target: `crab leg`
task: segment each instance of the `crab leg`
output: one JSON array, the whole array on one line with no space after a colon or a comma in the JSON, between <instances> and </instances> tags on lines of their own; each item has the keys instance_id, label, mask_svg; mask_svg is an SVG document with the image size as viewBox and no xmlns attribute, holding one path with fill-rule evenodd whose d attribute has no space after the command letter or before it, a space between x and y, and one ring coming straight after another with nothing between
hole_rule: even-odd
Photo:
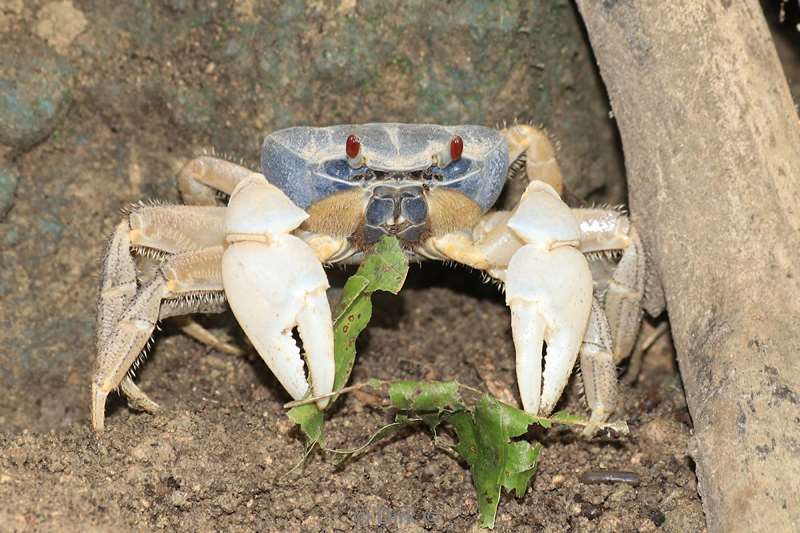
<instances>
[{"instance_id":1,"label":"crab leg","mask_svg":"<svg viewBox=\"0 0 800 533\"><path fill-rule=\"evenodd\" d=\"M104 260L99 297L96 330L98 353L102 352L102 347L106 345L121 317L130 302L136 294L137 289L136 272L136 266L130 252L130 227L128 221L124 220L118 224L108 246Z\"/></svg>"},{"instance_id":2,"label":"crab leg","mask_svg":"<svg viewBox=\"0 0 800 533\"><path fill-rule=\"evenodd\" d=\"M235 316L261 357L293 398L302 399L309 391L300 351L291 334L295 325L303 342L313 395L323 395L332 391L334 374L333 337L331 312L325 293L328 281L319 259L305 242L289 233L298 227L308 215L294 204L283 192L260 176L255 174L240 182L232 194L225 220L228 244L222 260L222 275L225 292ZM323 408L327 403L326 399L317 403Z\"/></svg>"},{"instance_id":3,"label":"crab leg","mask_svg":"<svg viewBox=\"0 0 800 533\"><path fill-rule=\"evenodd\" d=\"M520 124L505 129L501 132L507 140L509 147L509 159L512 163L524 155L527 176L530 181L541 181L548 184L560 195L563 190L563 181L560 168L555 158L555 150L550 140L542 130L526 124Z\"/></svg>"},{"instance_id":4,"label":"crab leg","mask_svg":"<svg viewBox=\"0 0 800 533\"><path fill-rule=\"evenodd\" d=\"M525 244L513 254L506 271L506 301L512 312L512 328L517 355L517 374L523 406L526 411L547 415L552 411L566 384L576 361L587 327L592 301L592 277L586 260L577 247L580 235L577 222L568 208L550 186L535 180L529 185L520 202L507 224ZM540 373L543 341L547 343L544 371Z\"/></svg>"},{"instance_id":5,"label":"crab leg","mask_svg":"<svg viewBox=\"0 0 800 533\"><path fill-rule=\"evenodd\" d=\"M591 410L591 423L598 423L606 421L616 408L617 392L617 374L615 361L612 352L612 340L607 320L601 304L595 298L592 302L591 313L587 329L580 349L581 369L581 374L587 402ZM590 436L595 431L595 427L587 426L585 435Z\"/></svg>"},{"instance_id":6,"label":"crab leg","mask_svg":"<svg viewBox=\"0 0 800 533\"><path fill-rule=\"evenodd\" d=\"M130 407L134 409L151 413L156 412L160 408L158 404L149 398L134 382L130 374L126 374L119 386L121 392L125 396Z\"/></svg>"},{"instance_id":7,"label":"crab leg","mask_svg":"<svg viewBox=\"0 0 800 533\"><path fill-rule=\"evenodd\" d=\"M218 291L221 287L219 267L223 249L219 246L204 250L177 255L167 260L150 281L140 288L113 325L106 322L109 318L100 313L98 332L98 354L92 389L92 422L96 431L102 431L104 424L104 411L105 401L109 393L123 382L130 369L142 352L151 336L159 317L162 300L169 298L180 298L182 294ZM124 382L123 392L130 392L134 405L156 407L132 382Z\"/></svg>"},{"instance_id":8,"label":"crab leg","mask_svg":"<svg viewBox=\"0 0 800 533\"><path fill-rule=\"evenodd\" d=\"M635 343L640 325L643 306L651 316L657 316L664 308L663 297L660 287L656 287L646 295L645 286L647 278L647 262L642 243L635 228L624 213L614 209L605 209L594 208L572 210L581 226L581 250L590 255L595 252L622 251L622 255L609 280L604 300L604 305L613 341L614 360L618 363L629 355Z\"/></svg>"},{"instance_id":9,"label":"crab leg","mask_svg":"<svg viewBox=\"0 0 800 533\"><path fill-rule=\"evenodd\" d=\"M182 316L177 319L179 327L183 333L197 341L216 350L232 355L239 356L243 355L243 350L220 339L196 321L188 316Z\"/></svg>"},{"instance_id":10,"label":"crab leg","mask_svg":"<svg viewBox=\"0 0 800 533\"><path fill-rule=\"evenodd\" d=\"M217 205L217 191L230 195L239 182L251 176L253 172L245 167L226 160L211 156L200 156L190 161L182 168L177 177L178 186L182 197L185 203L195 205L212 206Z\"/></svg>"}]
</instances>

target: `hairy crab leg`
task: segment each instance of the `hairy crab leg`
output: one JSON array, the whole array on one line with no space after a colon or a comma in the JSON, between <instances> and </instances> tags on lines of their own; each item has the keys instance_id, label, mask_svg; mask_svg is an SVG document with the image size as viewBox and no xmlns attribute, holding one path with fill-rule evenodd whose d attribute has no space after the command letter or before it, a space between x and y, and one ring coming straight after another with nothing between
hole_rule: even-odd
<instances>
[{"instance_id":1,"label":"hairy crab leg","mask_svg":"<svg viewBox=\"0 0 800 533\"><path fill-rule=\"evenodd\" d=\"M604 306L613 339L614 360L617 364L630 354L635 344L640 327L643 307L652 317L660 314L664 307L663 294L658 283L652 283L652 290L645 290L648 277L647 261L641 240L635 228L624 213L615 209L589 208L573 210L581 229L581 248L591 259L595 255L602 255L607 252L622 251L622 255L614 268L609 280L604 299Z\"/></svg>"},{"instance_id":2,"label":"hairy crab leg","mask_svg":"<svg viewBox=\"0 0 800 533\"><path fill-rule=\"evenodd\" d=\"M544 131L526 124L520 124L501 130L509 145L509 160L513 163L521 156L525 156L526 171L529 181L541 181L548 184L560 195L563 191L563 181L561 171L555 157L555 149Z\"/></svg>"},{"instance_id":3,"label":"hairy crab leg","mask_svg":"<svg viewBox=\"0 0 800 533\"><path fill-rule=\"evenodd\" d=\"M213 206L218 204L217 191L230 195L238 183L252 175L253 171L241 165L226 160L211 156L201 156L191 160L182 168L177 177L178 187L184 202L188 204L206 206Z\"/></svg>"},{"instance_id":4,"label":"hairy crab leg","mask_svg":"<svg viewBox=\"0 0 800 533\"><path fill-rule=\"evenodd\" d=\"M104 427L105 402L109 393L121 384L149 341L159 317L162 301L166 298L179 298L183 295L219 291L222 286L219 266L224 248L219 247L172 256L159 268L154 277L138 290L114 325L106 324L103 329L104 333L98 335L98 351L92 388L92 425L97 432L102 431ZM125 384L125 388L133 394L134 403L142 404L147 399L143 392L131 387L132 382Z\"/></svg>"},{"instance_id":5,"label":"hairy crab leg","mask_svg":"<svg viewBox=\"0 0 800 533\"><path fill-rule=\"evenodd\" d=\"M591 411L590 425L585 428L584 435L590 438L594 433L598 424L605 422L616 409L618 388L617 381L617 372L612 349L612 340L606 316L598 300L593 298L589 323L580 349L581 375L587 402Z\"/></svg>"},{"instance_id":6,"label":"hairy crab leg","mask_svg":"<svg viewBox=\"0 0 800 533\"><path fill-rule=\"evenodd\" d=\"M129 214L130 235L131 245L145 254L173 254L217 246L224 243L224 207L180 206L151 206L143 205L136 208ZM188 316L179 316L177 322L182 332L200 342L220 351L234 355L242 355L242 350L219 339ZM165 306L161 312L160 319L183 314L174 312L173 306ZM221 309L214 309L207 312L222 312L227 308L223 305ZM201 309L189 308L186 313L202 311Z\"/></svg>"},{"instance_id":7,"label":"hairy crab leg","mask_svg":"<svg viewBox=\"0 0 800 533\"><path fill-rule=\"evenodd\" d=\"M124 220L117 225L107 248L103 263L100 292L99 292L96 330L98 354L108 342L127 307L136 294L137 288L137 271L135 263L130 251L130 228L128 220Z\"/></svg>"},{"instance_id":8,"label":"hairy crab leg","mask_svg":"<svg viewBox=\"0 0 800 533\"><path fill-rule=\"evenodd\" d=\"M188 206L182 205L138 205L133 208L128 216L128 222L130 230L130 246L146 255L154 255L159 258L165 254L175 254L222 245L224 241L224 218L225 208L219 207Z\"/></svg>"},{"instance_id":9,"label":"hairy crab leg","mask_svg":"<svg viewBox=\"0 0 800 533\"><path fill-rule=\"evenodd\" d=\"M284 193L261 176L255 174L241 182L232 193L226 215L227 246L222 261L222 275L225 292L235 316L259 354L293 399L302 399L309 391L309 380L314 396L329 394L333 388L334 366L332 316L325 292L328 287L327 277L315 252L303 240L290 234L308 217L307 213L295 205ZM292 335L295 326L303 342L309 375L307 381L303 368L303 359ZM318 401L319 407L325 407L329 399Z\"/></svg>"}]
</instances>

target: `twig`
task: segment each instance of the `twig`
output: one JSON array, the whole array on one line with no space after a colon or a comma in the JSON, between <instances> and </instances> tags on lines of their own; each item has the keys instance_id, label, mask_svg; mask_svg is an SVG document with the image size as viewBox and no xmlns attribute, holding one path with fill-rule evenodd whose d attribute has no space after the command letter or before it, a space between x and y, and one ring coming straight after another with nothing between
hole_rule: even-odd
<instances>
[{"instance_id":1,"label":"twig","mask_svg":"<svg viewBox=\"0 0 800 533\"><path fill-rule=\"evenodd\" d=\"M348 386L326 394L315 396L289 402L282 406L286 409L313 403L319 400L336 396L340 394L346 393L366 388L375 388L387 385L391 382L385 380L373 379L372 380ZM460 383L457 383L459 388L472 392L479 395L483 395L488 393L476 388Z\"/></svg>"},{"instance_id":2,"label":"twig","mask_svg":"<svg viewBox=\"0 0 800 533\"><path fill-rule=\"evenodd\" d=\"M287 409L316 402L321 399L329 398L340 394L349 392L360 389L374 386L375 380L369 382L365 382L345 387L330 393L289 402L282 406ZM379 383L382 385L386 382L379 380Z\"/></svg>"}]
</instances>

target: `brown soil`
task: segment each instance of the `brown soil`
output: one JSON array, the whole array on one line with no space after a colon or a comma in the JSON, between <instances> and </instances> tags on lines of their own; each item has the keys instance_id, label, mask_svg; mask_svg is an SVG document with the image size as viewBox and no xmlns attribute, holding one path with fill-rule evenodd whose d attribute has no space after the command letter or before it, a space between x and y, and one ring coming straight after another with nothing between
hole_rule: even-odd
<instances>
[{"instance_id":1,"label":"brown soil","mask_svg":"<svg viewBox=\"0 0 800 533\"><path fill-rule=\"evenodd\" d=\"M158 416L133 413L119 399L110 403L107 432L98 439L87 426L85 413L74 413L72 423L45 433L20 432L0 439L0 524L7 530L165 529L190 531L221 530L301 531L340 530L464 531L474 527L477 519L475 497L467 468L420 431L406 431L338 468L321 455L313 455L303 469L286 474L302 455L303 441L281 409L287 397L254 354L242 359L214 352L166 328L138 381L164 408ZM691 429L669 343L666 337L651 350L638 385L624 389L624 415L633 430L629 438L582 441L570 430L554 430L540 436L546 444L532 490L521 501L504 495L496 523L499 531L562 531L567 529L611 531L703 530L703 517L686 448ZM428 265L425 273L415 268L401 297L380 297L374 319L360 347L354 382L376 377L391 379L455 379L485 389L485 379L514 392L513 353L507 310L491 286L481 285L478 276ZM329 444L338 447L355 446L390 417L385 411L350 397L334 410L329 425ZM579 480L580 473L595 469L631 470L641 476L641 485L584 485ZM582 409L574 390L568 408Z\"/></svg>"}]
</instances>

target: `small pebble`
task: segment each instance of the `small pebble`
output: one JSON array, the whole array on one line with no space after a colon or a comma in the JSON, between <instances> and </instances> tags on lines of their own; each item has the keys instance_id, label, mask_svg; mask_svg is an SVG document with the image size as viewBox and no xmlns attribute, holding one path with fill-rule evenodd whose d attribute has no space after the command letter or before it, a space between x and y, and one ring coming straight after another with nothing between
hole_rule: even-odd
<instances>
[{"instance_id":1,"label":"small pebble","mask_svg":"<svg viewBox=\"0 0 800 533\"><path fill-rule=\"evenodd\" d=\"M76 8L70 0L61 0L45 4L37 13L37 21L34 27L34 32L57 51L63 54L69 51L70 46L77 36L85 30L88 24L87 19L80 10Z\"/></svg>"},{"instance_id":2,"label":"small pebble","mask_svg":"<svg viewBox=\"0 0 800 533\"><path fill-rule=\"evenodd\" d=\"M640 483L640 476L634 472L613 470L594 470L585 472L580 477L580 481L585 484L618 483L626 483L635 486Z\"/></svg>"},{"instance_id":3,"label":"small pebble","mask_svg":"<svg viewBox=\"0 0 800 533\"><path fill-rule=\"evenodd\" d=\"M659 510L655 509L651 511L649 516L654 525L658 527L662 526L666 520L664 513Z\"/></svg>"},{"instance_id":4,"label":"small pebble","mask_svg":"<svg viewBox=\"0 0 800 533\"><path fill-rule=\"evenodd\" d=\"M581 504L581 515L590 520L597 518L603 514L603 507L595 505L588 502Z\"/></svg>"}]
</instances>

